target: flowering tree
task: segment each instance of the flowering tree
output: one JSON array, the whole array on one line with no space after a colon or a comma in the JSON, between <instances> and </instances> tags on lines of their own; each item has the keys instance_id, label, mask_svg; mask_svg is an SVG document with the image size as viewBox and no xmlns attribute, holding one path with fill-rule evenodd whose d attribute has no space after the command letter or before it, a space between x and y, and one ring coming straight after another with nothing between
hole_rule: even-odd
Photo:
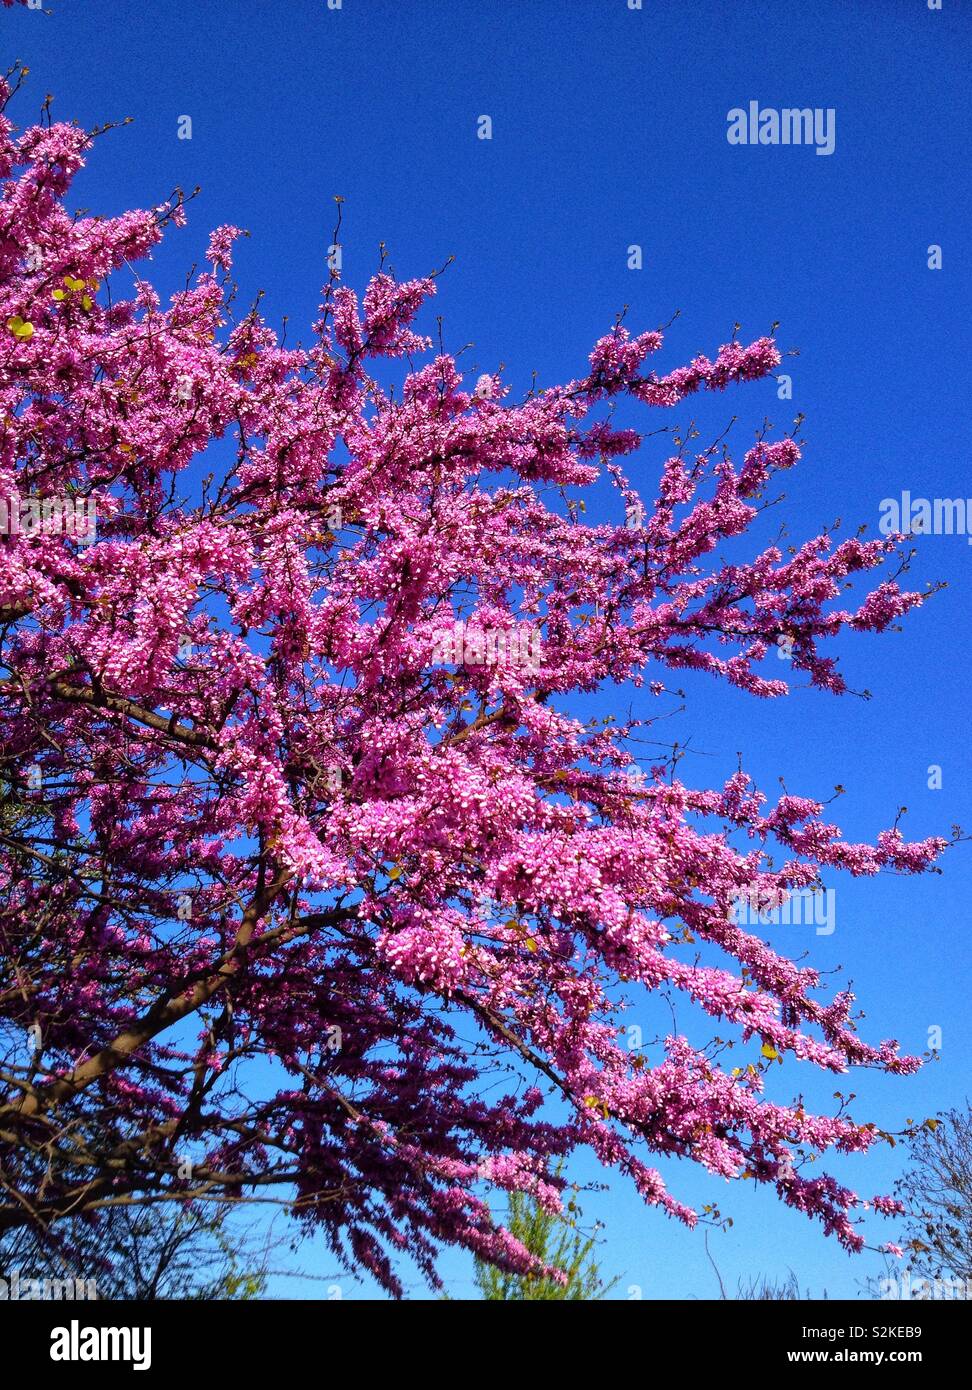
<instances>
[{"instance_id":1,"label":"flowering tree","mask_svg":"<svg viewBox=\"0 0 972 1390\"><path fill-rule=\"evenodd\" d=\"M558 1163L580 1144L632 1180L647 1202L693 1226L699 1218L651 1167L652 1154L688 1157L720 1177L751 1176L855 1250L863 1246L859 1196L805 1164L825 1150L866 1151L880 1136L874 1125L767 1099L765 1074L781 1058L840 1074L855 1066L910 1073L919 1061L858 1035L850 992L822 999L817 972L777 954L735 919L737 895L805 889L830 870L919 872L934 862L945 842L906 843L895 827L870 844L847 844L814 799L785 794L772 805L742 770L714 789L686 785L671 758L630 776L636 722L576 718L567 697L629 682L665 703L665 671L700 670L762 698L786 695L777 645L810 684L841 695L846 685L824 645L844 629L881 631L923 599L888 578L844 608L846 581L900 554L901 538L813 539L786 555L774 545L735 565L715 559L716 548L749 528L771 477L800 457L795 439L758 437L741 461L677 441L648 502L621 469L641 438L607 418L622 397L654 410L770 375L781 360L772 338L732 343L667 373L650 369L663 335L612 327L578 378L514 402L497 374L467 386L455 361L412 327L436 277L399 283L381 270L359 300L331 268L310 347L285 347L255 308L238 312L229 276L235 227L211 236L208 269L167 303L132 268L184 214L184 198L110 219L71 214L63 202L94 138L72 124L45 124L18 135L3 117L0 133L0 492L7 506L0 572L0 1039L0 1230L130 1203L276 1197L397 1294L396 1256L408 1254L433 1281L437 1247L453 1242L512 1272L539 1272L536 1259L489 1215L490 1191L520 1192L559 1208ZM698 1046L676 1033L630 1051L623 1028L625 1000L677 991L735 1036L742 1066L725 1066L725 1042ZM599 477L613 487L614 517L589 525L576 503ZM384 358L407 360L395 388L380 383Z\"/></svg>"}]
</instances>

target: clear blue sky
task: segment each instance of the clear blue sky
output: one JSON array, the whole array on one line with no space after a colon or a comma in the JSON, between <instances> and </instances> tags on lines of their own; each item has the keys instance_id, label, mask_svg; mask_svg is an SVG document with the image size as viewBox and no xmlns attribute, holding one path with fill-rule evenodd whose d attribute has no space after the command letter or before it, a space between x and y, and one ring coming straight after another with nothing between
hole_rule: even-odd
<instances>
[{"instance_id":1,"label":"clear blue sky","mask_svg":"<svg viewBox=\"0 0 972 1390\"><path fill-rule=\"evenodd\" d=\"M203 186L187 227L156 254L156 281L173 288L204 251L209 227L231 221L253 232L236 257L244 296L265 288L270 317L290 316L292 337L307 335L334 223L333 194L345 197L345 274L356 285L369 275L383 240L397 271L414 276L457 256L439 288L447 347L476 342L466 359L489 371L502 361L515 387L574 376L623 303L634 328L656 327L680 308L663 360L668 367L718 347L738 320L751 338L779 319L781 343L792 348L793 402L780 403L770 382L710 400L690 412L714 432L737 412L739 449L765 414L785 428L797 410L805 412L806 461L787 477L785 516L796 540L838 517L876 527L881 499L908 489L918 497L972 497L969 326L972 20L962 0L929 12L925 0L646 0L640 12L617 0L347 0L334 12L321 0L47 0L55 14L1 11L2 58L29 62L32 82L15 115L26 121L52 90L55 114L90 125L131 115L136 124L103 139L79 185L78 203L104 213L156 203L175 186ZM712 784L735 768L736 750L770 792L782 774L790 791L827 796L838 781L848 789L838 808L848 837L871 837L907 805L906 831L917 837L972 822L968 680L972 650L972 548L963 535L923 540L914 580L947 579L950 586L897 634L843 645L849 684L874 692L870 702L799 691L787 702L761 703L703 682L689 683L689 710L666 728L701 751L687 773ZM972 846L947 855L944 876L837 885L837 927L829 938L789 927L793 945L825 969L842 962L868 1012L867 1032L922 1052L931 1025L943 1028L941 1061L910 1080L855 1078L858 1112L890 1129L964 1099L968 1087ZM850 1296L880 1261L850 1258L771 1196L682 1168L666 1172L680 1196L721 1203L736 1224L709 1242L729 1289L740 1275L796 1273L815 1292ZM712 1297L718 1290L700 1238L647 1210L618 1182L584 1207L607 1224L602 1265L648 1297ZM726 112L755 98L764 107L834 107L837 149L827 158L801 147L733 147L726 142ZM835 1165L860 1190L885 1191L898 1171L901 1149ZM778 1071L778 1094L828 1103L834 1084L790 1063ZM631 473L649 492L662 447L648 443ZM448 1256L443 1267L457 1296L472 1292L467 1262ZM631 243L643 246L644 270L626 268ZM476 139L478 116L493 118L493 140ZM927 789L928 765L942 765L943 789ZM943 269L927 268L929 245L942 246ZM192 141L176 139L181 115L193 119Z\"/></svg>"}]
</instances>

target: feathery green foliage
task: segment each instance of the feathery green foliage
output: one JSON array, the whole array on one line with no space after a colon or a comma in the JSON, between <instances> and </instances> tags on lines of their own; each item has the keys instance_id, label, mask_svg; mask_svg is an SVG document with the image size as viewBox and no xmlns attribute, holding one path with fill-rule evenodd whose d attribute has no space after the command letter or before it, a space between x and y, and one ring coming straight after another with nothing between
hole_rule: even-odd
<instances>
[{"instance_id":1,"label":"feathery green foliage","mask_svg":"<svg viewBox=\"0 0 972 1390\"><path fill-rule=\"evenodd\" d=\"M506 1227L544 1264L558 1268L566 1275L566 1283L561 1283L553 1278L510 1274L480 1260L476 1260L475 1279L483 1298L489 1300L535 1301L540 1300L601 1300L617 1281L604 1284L592 1254L597 1239L594 1234L586 1235L578 1229L578 1219L581 1214L574 1198L567 1202L567 1215L558 1215L545 1209L536 1199L514 1192L511 1196Z\"/></svg>"}]
</instances>

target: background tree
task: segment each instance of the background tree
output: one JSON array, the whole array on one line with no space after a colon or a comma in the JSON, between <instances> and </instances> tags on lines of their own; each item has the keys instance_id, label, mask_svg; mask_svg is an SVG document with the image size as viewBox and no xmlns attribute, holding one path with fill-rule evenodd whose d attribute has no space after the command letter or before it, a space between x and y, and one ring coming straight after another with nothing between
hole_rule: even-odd
<instances>
[{"instance_id":1,"label":"background tree","mask_svg":"<svg viewBox=\"0 0 972 1390\"><path fill-rule=\"evenodd\" d=\"M98 1299L150 1301L170 1299L254 1299L265 1294L268 1269L268 1249L247 1239L225 1212L196 1205L166 1209L117 1205L82 1217L61 1219L51 1230L40 1230L30 1225L15 1227L0 1235L0 1268L8 1279L13 1269L30 1278L71 1279L96 1286Z\"/></svg>"},{"instance_id":2,"label":"background tree","mask_svg":"<svg viewBox=\"0 0 972 1390\"><path fill-rule=\"evenodd\" d=\"M344 1260L401 1293L393 1261L406 1252L434 1284L437 1250L451 1242L514 1274L546 1272L522 1242L491 1218L490 1193L540 1194L555 1163L583 1144L659 1209L691 1225L709 1219L668 1191L653 1156L689 1157L720 1179L747 1176L857 1251L865 1200L810 1162L829 1150L865 1152L883 1136L842 1102L833 1115L773 1097L773 1070L798 1061L839 1075L856 1066L908 1074L920 1061L862 1037L852 992L825 995L818 972L774 951L736 917L740 894L781 897L837 873L923 872L942 854L943 839L907 843L897 823L868 843L847 843L819 800L786 792L770 802L743 770L710 789L683 780L677 750L632 773L650 715L577 717L575 696L631 683L666 714L677 697L665 680L690 668L765 699L788 694L787 675L840 696L847 688L827 644L842 632L883 631L924 600L901 587L901 538L819 535L785 551L775 543L734 561L776 475L800 458L798 440L760 430L742 457L672 428L656 481L640 492L621 468L643 441L613 413L652 411L772 376L782 358L768 335L656 372L664 334L612 325L575 379L513 400L498 372L471 381L414 326L437 277L398 282L381 266L360 299L331 269L310 345L286 346L254 307L240 309L230 275L235 227L212 234L207 265L166 303L135 267L186 213L183 195L111 218L75 214L65 201L95 137L52 120L18 134L3 113L0 129L0 493L7 515L0 569L0 740L7 793L36 812L0 831L0 1230L56 1224L106 1206L251 1197L280 1202ZM658 1011L659 1033L633 1053L625 1029L629 1000ZM712 1037L696 1043L668 1022L674 994ZM847 588L887 562L892 572L852 602ZM97 538L75 523L96 509ZM0 90L4 114L22 72Z\"/></svg>"},{"instance_id":3,"label":"background tree","mask_svg":"<svg viewBox=\"0 0 972 1390\"><path fill-rule=\"evenodd\" d=\"M919 1126L909 1141L909 1166L895 1188L908 1217L902 1242L907 1258L907 1268L914 1277L953 1283L960 1297L972 1297L972 1114L967 1102L965 1108L954 1108Z\"/></svg>"},{"instance_id":4,"label":"background tree","mask_svg":"<svg viewBox=\"0 0 972 1390\"><path fill-rule=\"evenodd\" d=\"M575 1191L564 1210L556 1211L534 1198L515 1192L511 1194L508 1214L504 1223L506 1228L545 1269L558 1271L558 1275L529 1273L521 1274L502 1270L480 1259L475 1260L475 1282L484 1299L492 1301L597 1301L603 1299L618 1280L603 1283L594 1254L599 1226L588 1236L577 1229L581 1213Z\"/></svg>"}]
</instances>

